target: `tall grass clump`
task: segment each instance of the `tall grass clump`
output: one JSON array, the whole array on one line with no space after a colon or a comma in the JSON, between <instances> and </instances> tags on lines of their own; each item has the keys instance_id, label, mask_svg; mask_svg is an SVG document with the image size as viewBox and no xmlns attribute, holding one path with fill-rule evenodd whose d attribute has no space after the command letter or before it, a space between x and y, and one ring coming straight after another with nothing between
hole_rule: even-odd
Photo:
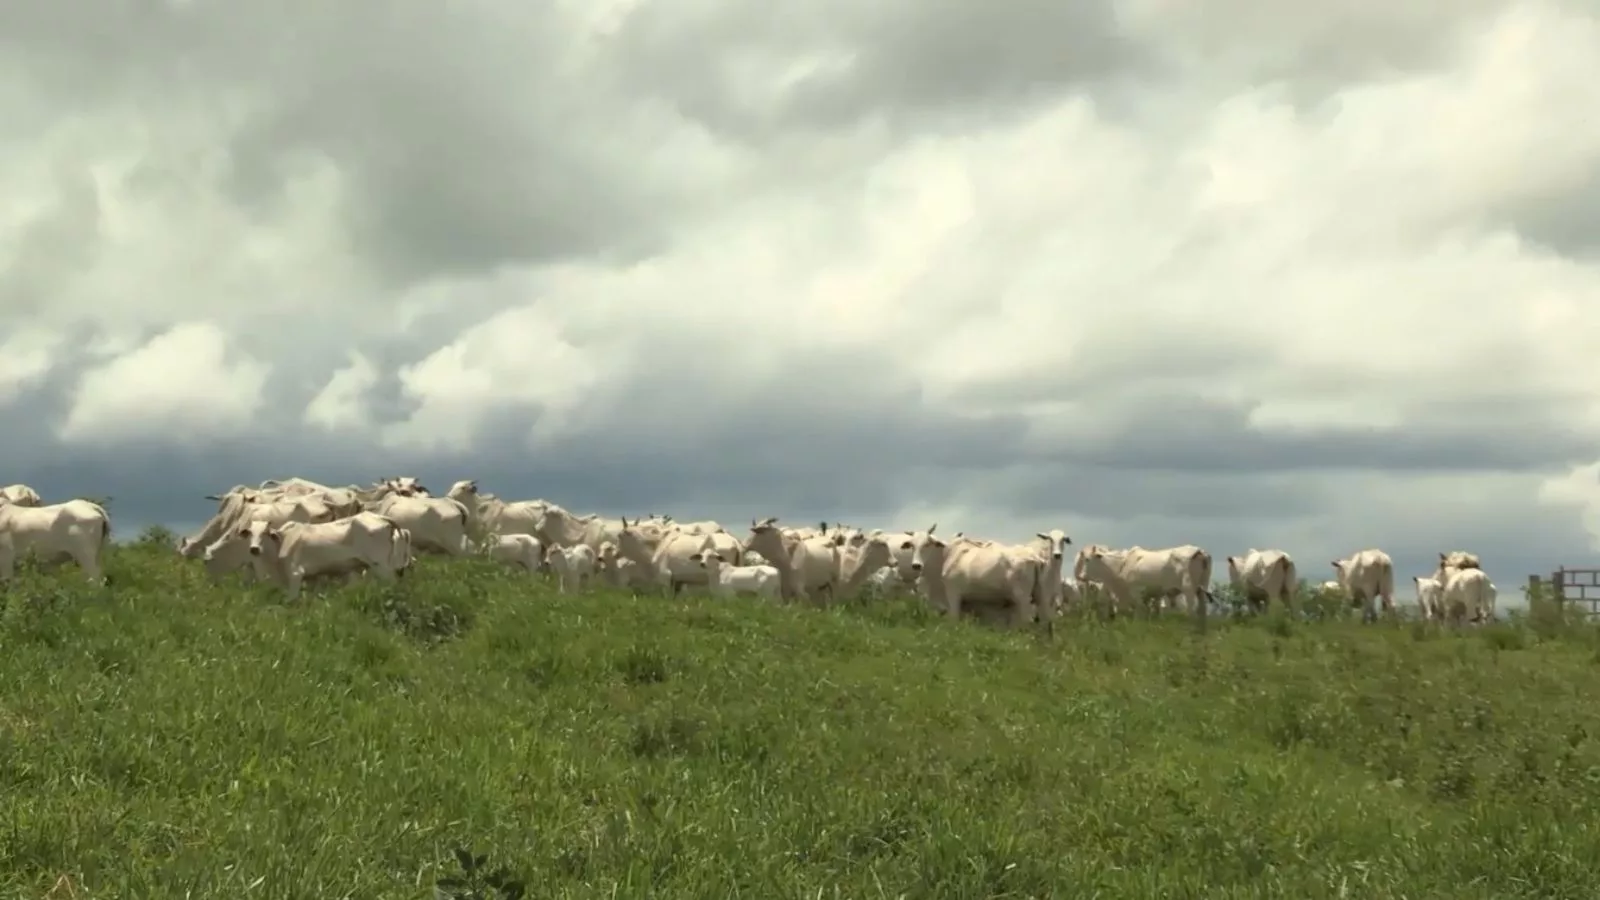
<instances>
[{"instance_id":1,"label":"tall grass clump","mask_svg":"<svg viewBox=\"0 0 1600 900\"><path fill-rule=\"evenodd\" d=\"M914 603L849 603L828 611L691 597L677 601L604 593L569 597L480 560L425 561L398 586L369 581L312 592L291 606L265 586L213 585L158 537L115 549L109 590L83 585L75 568L27 572L3 594L0 647L0 896L391 898L1241 897L1592 898L1600 884L1600 644L1589 626L1533 616L1462 633L1281 614L1218 617L1203 634L1174 619L1068 617L1050 637L949 622Z\"/></svg>"}]
</instances>

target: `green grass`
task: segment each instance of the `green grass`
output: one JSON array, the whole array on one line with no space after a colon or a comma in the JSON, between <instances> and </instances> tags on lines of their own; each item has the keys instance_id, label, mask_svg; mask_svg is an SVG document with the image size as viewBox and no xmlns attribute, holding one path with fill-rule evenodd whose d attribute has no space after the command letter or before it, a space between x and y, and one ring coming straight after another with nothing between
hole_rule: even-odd
<instances>
[{"instance_id":1,"label":"green grass","mask_svg":"<svg viewBox=\"0 0 1600 900\"><path fill-rule=\"evenodd\" d=\"M111 592L81 586L76 569L27 576L8 593L0 635L0 897L99 897L423 898L457 869L457 845L510 868L534 897L774 898L1223 897L1593 898L1600 879L1600 644L1589 629L1526 622L1452 636L1409 625L1218 623L1202 638L1178 622L1065 622L1053 639L946 622L909 605L810 610L693 598L677 602L601 594L563 598L483 563L426 561L401 589L361 583L286 606L265 589L213 588L161 546L115 550Z\"/></svg>"}]
</instances>

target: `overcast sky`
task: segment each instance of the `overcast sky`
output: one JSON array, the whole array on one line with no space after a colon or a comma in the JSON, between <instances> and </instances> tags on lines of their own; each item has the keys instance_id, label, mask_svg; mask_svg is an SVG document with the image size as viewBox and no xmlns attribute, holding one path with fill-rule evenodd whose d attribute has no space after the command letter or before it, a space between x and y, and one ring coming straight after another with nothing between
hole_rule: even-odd
<instances>
[{"instance_id":1,"label":"overcast sky","mask_svg":"<svg viewBox=\"0 0 1600 900\"><path fill-rule=\"evenodd\" d=\"M577 511L927 527L1012 539L1060 526L1080 544L1203 545L1220 558L1256 546L1288 549L1309 578L1331 578L1328 560L1371 545L1390 551L1406 586L1441 549L1476 549L1506 595L1532 571L1596 563L1600 525L1600 119L1600 40L1593 0L1326 0L848 2L817 0L785 10L727 0L424 3L107 2L61 0L0 6L0 483L31 483L50 499L111 494L120 529L204 519L208 491L295 474L345 484L406 472L441 490L462 476L508 498L547 497Z\"/></svg>"}]
</instances>

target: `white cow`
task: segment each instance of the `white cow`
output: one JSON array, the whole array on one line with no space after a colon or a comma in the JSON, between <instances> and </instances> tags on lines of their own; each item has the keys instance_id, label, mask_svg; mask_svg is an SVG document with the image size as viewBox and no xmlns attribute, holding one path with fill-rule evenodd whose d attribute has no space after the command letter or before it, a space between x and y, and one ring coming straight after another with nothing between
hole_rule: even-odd
<instances>
[{"instance_id":1,"label":"white cow","mask_svg":"<svg viewBox=\"0 0 1600 900\"><path fill-rule=\"evenodd\" d=\"M1165 597L1181 596L1185 610L1199 612L1202 604L1210 601L1209 587L1212 575L1212 558L1204 549L1191 545L1162 549L1148 549L1137 546L1122 550L1114 550L1096 543L1081 550L1075 570L1082 573L1080 579L1100 583L1108 597L1120 608L1132 608L1145 593L1152 591Z\"/></svg>"},{"instance_id":2,"label":"white cow","mask_svg":"<svg viewBox=\"0 0 1600 900\"><path fill-rule=\"evenodd\" d=\"M534 500L507 502L494 495L480 492L476 480L463 480L452 485L446 496L462 503L469 513L469 526L474 533L486 535L509 535L513 534L536 535L539 519L552 504L544 500Z\"/></svg>"},{"instance_id":3,"label":"white cow","mask_svg":"<svg viewBox=\"0 0 1600 900\"><path fill-rule=\"evenodd\" d=\"M434 498L420 494L409 496L398 493L388 493L370 504L370 511L389 518L410 531L416 549L437 552L452 556L460 556L472 553L468 530L469 512L464 504L451 498Z\"/></svg>"},{"instance_id":4,"label":"white cow","mask_svg":"<svg viewBox=\"0 0 1600 900\"><path fill-rule=\"evenodd\" d=\"M711 593L716 596L749 595L762 597L776 601L781 599L781 578L777 568L770 565L745 566L728 564L722 554L711 548L697 553L696 558L707 573L707 581Z\"/></svg>"},{"instance_id":5,"label":"white cow","mask_svg":"<svg viewBox=\"0 0 1600 900\"><path fill-rule=\"evenodd\" d=\"M215 542L251 522L260 521L276 526L295 521L306 523L328 522L342 517L324 497L314 494L304 494L293 497L263 494L257 489L237 487L223 495L207 497L219 500L219 509L198 533L179 542L178 551L185 558L200 558Z\"/></svg>"},{"instance_id":6,"label":"white cow","mask_svg":"<svg viewBox=\"0 0 1600 900\"><path fill-rule=\"evenodd\" d=\"M1444 616L1442 585L1436 578L1428 577L1414 576L1414 582L1416 587L1419 607L1424 620L1443 620Z\"/></svg>"},{"instance_id":7,"label":"white cow","mask_svg":"<svg viewBox=\"0 0 1600 900\"><path fill-rule=\"evenodd\" d=\"M1062 570L1066 549L1071 543L1071 539L1061 530L1053 529L1048 532L1037 532L1034 541L1024 548L1038 554L1043 563L1035 593L1035 615L1042 620L1050 623L1057 617L1063 605Z\"/></svg>"},{"instance_id":8,"label":"white cow","mask_svg":"<svg viewBox=\"0 0 1600 900\"><path fill-rule=\"evenodd\" d=\"M875 573L890 566L894 555L881 531L866 533L856 531L849 534L841 534L836 540L836 555L839 565L837 596L852 597L862 590Z\"/></svg>"},{"instance_id":9,"label":"white cow","mask_svg":"<svg viewBox=\"0 0 1600 900\"><path fill-rule=\"evenodd\" d=\"M696 556L704 550L715 549L710 535L691 535L673 530L660 530L638 522L629 525L624 517L616 543L620 556L632 560L659 585L667 587L671 596L675 597L683 586L707 584L707 573Z\"/></svg>"},{"instance_id":10,"label":"white cow","mask_svg":"<svg viewBox=\"0 0 1600 900\"><path fill-rule=\"evenodd\" d=\"M596 514L576 516L558 505L552 503L547 506L536 522L535 533L547 545L572 546L578 544L584 544L598 551L602 543L609 541L621 548L620 533L626 526L626 519L615 521L601 518Z\"/></svg>"},{"instance_id":11,"label":"white cow","mask_svg":"<svg viewBox=\"0 0 1600 900\"><path fill-rule=\"evenodd\" d=\"M1388 614L1393 612L1394 571L1392 561L1388 554L1376 549L1368 549L1356 553L1346 559L1332 562L1339 588L1351 598L1351 602L1362 606L1364 620L1375 621L1378 615L1375 602L1381 598L1383 611Z\"/></svg>"},{"instance_id":12,"label":"white cow","mask_svg":"<svg viewBox=\"0 0 1600 900\"><path fill-rule=\"evenodd\" d=\"M1482 570L1478 556L1462 551L1439 553L1439 565L1431 579L1439 584L1439 606L1440 618L1457 625L1468 619L1479 622L1491 621L1494 616L1497 592L1489 578Z\"/></svg>"},{"instance_id":13,"label":"white cow","mask_svg":"<svg viewBox=\"0 0 1600 900\"><path fill-rule=\"evenodd\" d=\"M770 517L759 523L753 520L747 546L757 551L779 570L783 583L782 593L785 599L803 598L811 602L830 603L835 596L840 569L837 546L819 531L811 536L790 535L778 530L776 517Z\"/></svg>"},{"instance_id":14,"label":"white cow","mask_svg":"<svg viewBox=\"0 0 1600 900\"><path fill-rule=\"evenodd\" d=\"M230 534L209 551L214 556L234 553L232 545L244 542L250 554L264 559L272 579L286 590L286 600L293 601L300 596L303 583L307 578L346 575L369 569L385 580L392 580L404 574L412 564L412 535L406 528L386 516L365 512L332 522L314 523L289 522L277 527L258 521Z\"/></svg>"},{"instance_id":15,"label":"white cow","mask_svg":"<svg viewBox=\"0 0 1600 900\"><path fill-rule=\"evenodd\" d=\"M36 491L27 485L21 483L0 487L0 503L8 502L16 506L29 507L38 507L42 505L42 499Z\"/></svg>"},{"instance_id":16,"label":"white cow","mask_svg":"<svg viewBox=\"0 0 1600 900\"><path fill-rule=\"evenodd\" d=\"M549 547L545 554L545 564L557 576L559 593L565 594L583 590L598 570L598 555L594 549L583 543L571 546L563 547L558 545Z\"/></svg>"},{"instance_id":17,"label":"white cow","mask_svg":"<svg viewBox=\"0 0 1600 900\"><path fill-rule=\"evenodd\" d=\"M597 556L598 571L603 580L611 587L621 589L630 589L648 586L653 582L646 571L635 561L622 556L616 544L607 541L602 543Z\"/></svg>"},{"instance_id":18,"label":"white cow","mask_svg":"<svg viewBox=\"0 0 1600 900\"><path fill-rule=\"evenodd\" d=\"M539 540L530 534L522 533L492 535L485 543L485 550L489 558L504 564L523 568L530 574L536 574L547 570L545 563L545 548Z\"/></svg>"},{"instance_id":19,"label":"white cow","mask_svg":"<svg viewBox=\"0 0 1600 900\"><path fill-rule=\"evenodd\" d=\"M1298 586L1298 572L1292 557L1282 550L1259 550L1252 548L1243 557L1229 556L1227 560L1231 585L1238 588L1253 608L1262 609L1277 600L1285 610L1289 609Z\"/></svg>"},{"instance_id":20,"label":"white cow","mask_svg":"<svg viewBox=\"0 0 1600 900\"><path fill-rule=\"evenodd\" d=\"M76 561L91 582L105 583L105 576L102 567L102 558L111 538L111 519L102 506L86 500L76 499L64 503L41 506L24 506L0 499L0 583L14 578L16 561L32 553L45 564L64 557Z\"/></svg>"},{"instance_id":21,"label":"white cow","mask_svg":"<svg viewBox=\"0 0 1600 900\"><path fill-rule=\"evenodd\" d=\"M935 536L936 524L925 531L913 534L913 556L911 567L920 577L930 603L945 610L952 619L959 619L964 603L987 604L1001 603L1010 605L1012 625L1021 626L1034 622L1036 597L1049 595L1040 589L1039 581L1046 566L1041 554L1030 549L1013 547L991 542L977 542L958 534L948 543Z\"/></svg>"},{"instance_id":22,"label":"white cow","mask_svg":"<svg viewBox=\"0 0 1600 900\"><path fill-rule=\"evenodd\" d=\"M675 521L671 515L659 517L662 523L690 535L713 535L727 532L721 524L711 520L705 520L685 523Z\"/></svg>"}]
</instances>

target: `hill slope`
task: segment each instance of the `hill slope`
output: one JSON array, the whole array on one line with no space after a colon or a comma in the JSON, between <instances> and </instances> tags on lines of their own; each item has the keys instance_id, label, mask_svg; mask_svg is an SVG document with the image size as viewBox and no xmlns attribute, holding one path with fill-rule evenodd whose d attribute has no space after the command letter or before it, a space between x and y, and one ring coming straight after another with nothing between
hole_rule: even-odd
<instances>
[{"instance_id":1,"label":"hill slope","mask_svg":"<svg viewBox=\"0 0 1600 900\"><path fill-rule=\"evenodd\" d=\"M0 893L37 898L67 875L81 897L426 897L459 843L517 871L533 897L1324 897L1591 897L1600 872L1600 667L1592 634L1571 628L1547 637L1509 627L1443 639L1409 627L1230 625L1199 638L1174 622L1070 623L1052 640L947 623L909 606L820 611L693 599L677 602L601 594L567 598L481 563L427 561L400 590L357 584L287 608L264 590L212 586L157 545L117 548L110 595L78 585L76 570L29 576L11 589L0 634Z\"/></svg>"}]
</instances>

